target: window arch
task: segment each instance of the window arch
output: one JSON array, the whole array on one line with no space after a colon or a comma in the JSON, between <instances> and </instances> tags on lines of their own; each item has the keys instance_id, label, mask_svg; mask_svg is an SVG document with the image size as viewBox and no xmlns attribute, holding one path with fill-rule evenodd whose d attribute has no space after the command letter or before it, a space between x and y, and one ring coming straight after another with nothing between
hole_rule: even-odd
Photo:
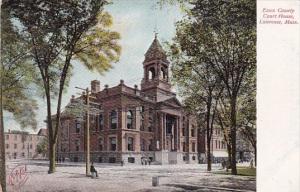
<instances>
[{"instance_id":1,"label":"window arch","mask_svg":"<svg viewBox=\"0 0 300 192\"><path fill-rule=\"evenodd\" d=\"M161 77L162 79L166 79L167 76L166 71L164 67L161 67Z\"/></svg>"},{"instance_id":2,"label":"window arch","mask_svg":"<svg viewBox=\"0 0 300 192\"><path fill-rule=\"evenodd\" d=\"M112 112L111 110L110 117L110 128L112 129L116 129L117 127L117 113L114 109Z\"/></svg>"},{"instance_id":3,"label":"window arch","mask_svg":"<svg viewBox=\"0 0 300 192\"><path fill-rule=\"evenodd\" d=\"M128 110L127 113L127 128L129 129L133 129L133 112L130 110Z\"/></svg>"},{"instance_id":4,"label":"window arch","mask_svg":"<svg viewBox=\"0 0 300 192\"><path fill-rule=\"evenodd\" d=\"M153 80L155 77L155 68L153 67L151 67L148 72L148 76L150 80Z\"/></svg>"}]
</instances>

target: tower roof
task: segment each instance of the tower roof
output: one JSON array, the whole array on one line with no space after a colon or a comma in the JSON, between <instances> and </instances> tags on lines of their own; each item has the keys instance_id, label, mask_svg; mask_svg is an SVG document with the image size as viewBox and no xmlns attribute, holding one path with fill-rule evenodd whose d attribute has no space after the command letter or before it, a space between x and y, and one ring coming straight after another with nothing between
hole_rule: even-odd
<instances>
[{"instance_id":1,"label":"tower roof","mask_svg":"<svg viewBox=\"0 0 300 192\"><path fill-rule=\"evenodd\" d=\"M166 61L167 60L167 56L160 43L158 39L157 40L157 36L155 33L155 37L151 45L145 54L145 59L146 63L148 61L159 59Z\"/></svg>"}]
</instances>

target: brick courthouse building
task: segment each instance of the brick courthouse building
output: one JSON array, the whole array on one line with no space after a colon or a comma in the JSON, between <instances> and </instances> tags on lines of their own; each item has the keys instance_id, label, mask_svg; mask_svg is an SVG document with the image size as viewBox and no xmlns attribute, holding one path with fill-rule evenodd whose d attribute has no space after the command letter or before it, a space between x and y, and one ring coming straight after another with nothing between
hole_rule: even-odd
<instances>
[{"instance_id":1,"label":"brick courthouse building","mask_svg":"<svg viewBox=\"0 0 300 192\"><path fill-rule=\"evenodd\" d=\"M128 87L122 79L119 85L110 88L106 85L101 91L99 81L95 80L91 82L91 100L95 107L101 109L100 113L90 115L90 138L91 160L94 162L118 163L122 160L126 163L135 163L140 164L144 158L158 164L198 163L197 136L198 128L194 119L186 115L181 104L176 97L176 94L171 91L171 86L169 78L169 62L165 53L156 37L145 55L145 59L143 63L144 72L144 76L141 83L141 89L139 90L137 84L133 87ZM85 122L73 117L62 115L61 124L62 128L59 137L57 152L57 158L68 158L72 161L84 161L84 147L85 149L84 134ZM75 100L74 96L71 101Z\"/></svg>"}]
</instances>

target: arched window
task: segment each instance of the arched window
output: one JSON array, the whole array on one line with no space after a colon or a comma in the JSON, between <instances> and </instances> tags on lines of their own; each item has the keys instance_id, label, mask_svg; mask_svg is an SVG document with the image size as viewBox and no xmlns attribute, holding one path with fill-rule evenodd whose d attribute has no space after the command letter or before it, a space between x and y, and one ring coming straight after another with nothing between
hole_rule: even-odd
<instances>
[{"instance_id":1,"label":"arched window","mask_svg":"<svg viewBox=\"0 0 300 192\"><path fill-rule=\"evenodd\" d=\"M162 66L161 68L161 77L162 79L166 79L167 75L166 76L166 71Z\"/></svg>"},{"instance_id":2,"label":"arched window","mask_svg":"<svg viewBox=\"0 0 300 192\"><path fill-rule=\"evenodd\" d=\"M133 129L133 114L131 110L130 109L127 113L127 128L129 129Z\"/></svg>"},{"instance_id":3,"label":"arched window","mask_svg":"<svg viewBox=\"0 0 300 192\"><path fill-rule=\"evenodd\" d=\"M148 72L148 76L150 80L153 80L155 77L155 68L153 67L151 67Z\"/></svg>"},{"instance_id":4,"label":"arched window","mask_svg":"<svg viewBox=\"0 0 300 192\"><path fill-rule=\"evenodd\" d=\"M110 117L110 128L112 129L116 129L117 127L117 113L114 109L112 112L111 110Z\"/></svg>"}]
</instances>

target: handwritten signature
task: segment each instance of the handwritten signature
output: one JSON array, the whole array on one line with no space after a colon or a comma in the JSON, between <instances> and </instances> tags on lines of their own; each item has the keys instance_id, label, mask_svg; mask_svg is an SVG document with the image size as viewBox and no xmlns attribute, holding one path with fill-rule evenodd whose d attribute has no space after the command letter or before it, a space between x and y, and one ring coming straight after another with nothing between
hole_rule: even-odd
<instances>
[{"instance_id":1,"label":"handwritten signature","mask_svg":"<svg viewBox=\"0 0 300 192\"><path fill-rule=\"evenodd\" d=\"M8 176L8 185L12 186L14 192L15 191L20 191L23 185L25 184L29 177L28 173L27 172L26 173L27 169L26 165L17 165L10 173Z\"/></svg>"}]
</instances>

